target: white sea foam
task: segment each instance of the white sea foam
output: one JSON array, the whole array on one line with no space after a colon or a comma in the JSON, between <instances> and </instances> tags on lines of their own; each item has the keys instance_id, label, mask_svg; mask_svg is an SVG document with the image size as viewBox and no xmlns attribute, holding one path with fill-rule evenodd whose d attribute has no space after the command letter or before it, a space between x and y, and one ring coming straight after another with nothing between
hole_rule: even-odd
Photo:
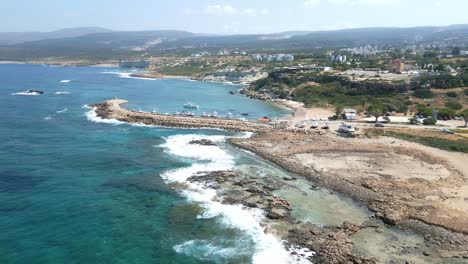
<instances>
[{"instance_id":1,"label":"white sea foam","mask_svg":"<svg viewBox=\"0 0 468 264\"><path fill-rule=\"evenodd\" d=\"M121 78L137 79L146 80L153 80L151 81L157 80L153 78L137 77L130 76L135 73L130 72L102 72L100 73L107 74L113 74L117 75Z\"/></svg>"},{"instance_id":2,"label":"white sea foam","mask_svg":"<svg viewBox=\"0 0 468 264\"><path fill-rule=\"evenodd\" d=\"M225 248L218 246L214 245L208 241L204 240L191 240L176 246L175 245L174 249L177 253L192 256L204 261L213 261L213 259L218 259L225 260L234 255L241 253L238 248L233 247L229 248Z\"/></svg>"},{"instance_id":3,"label":"white sea foam","mask_svg":"<svg viewBox=\"0 0 468 264\"><path fill-rule=\"evenodd\" d=\"M216 142L223 142L226 138L222 136L180 135L177 135L166 138L166 143L162 145L168 153L179 157L191 159L195 161L190 167L182 168L166 172L161 176L168 182L178 182L187 184L188 188L181 193L191 201L199 203L205 210L198 218L211 218L221 216L220 218L223 224L229 227L241 230L250 236L255 243L255 253L253 257L253 263L308 263L307 256L303 257L294 256L284 248L282 241L281 241L271 234L266 234L260 224L264 217L263 211L257 209L247 208L241 205L231 205L223 204L216 199L216 191L204 185L195 183L191 183L186 180L190 177L198 175L196 173L233 169L235 165L234 157L219 147L217 146L207 146L195 144L188 144L192 140L206 139ZM193 241L189 241L174 247L177 252L197 256L190 248L198 244ZM210 244L204 244L204 250Z\"/></svg>"},{"instance_id":4,"label":"white sea foam","mask_svg":"<svg viewBox=\"0 0 468 264\"><path fill-rule=\"evenodd\" d=\"M60 83L67 83L71 82L71 80L61 80Z\"/></svg>"},{"instance_id":5,"label":"white sea foam","mask_svg":"<svg viewBox=\"0 0 468 264\"><path fill-rule=\"evenodd\" d=\"M53 117L49 115L50 116L45 117L44 120L49 120L53 119Z\"/></svg>"},{"instance_id":6,"label":"white sea foam","mask_svg":"<svg viewBox=\"0 0 468 264\"><path fill-rule=\"evenodd\" d=\"M26 92L28 91L24 92L13 93L10 95L20 95L31 96L35 96L40 95L40 93L34 92Z\"/></svg>"},{"instance_id":7,"label":"white sea foam","mask_svg":"<svg viewBox=\"0 0 468 264\"><path fill-rule=\"evenodd\" d=\"M54 93L57 95L64 95L71 94L71 92L62 91L58 91Z\"/></svg>"},{"instance_id":8,"label":"white sea foam","mask_svg":"<svg viewBox=\"0 0 468 264\"><path fill-rule=\"evenodd\" d=\"M85 115L89 121L96 123L117 124L115 125L123 124L125 123L114 119L104 119L100 117L98 117L96 112L96 108L92 108L86 105L82 107L85 108L91 109L91 110L85 113Z\"/></svg>"},{"instance_id":9,"label":"white sea foam","mask_svg":"<svg viewBox=\"0 0 468 264\"><path fill-rule=\"evenodd\" d=\"M56 111L57 114L63 113L69 110L67 109L69 108L67 108L60 110Z\"/></svg>"}]
</instances>

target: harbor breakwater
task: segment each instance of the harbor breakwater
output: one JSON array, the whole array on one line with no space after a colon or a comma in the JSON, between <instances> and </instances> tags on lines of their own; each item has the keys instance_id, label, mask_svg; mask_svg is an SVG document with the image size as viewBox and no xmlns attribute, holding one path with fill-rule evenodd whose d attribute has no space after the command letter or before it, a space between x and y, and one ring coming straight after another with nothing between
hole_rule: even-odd
<instances>
[{"instance_id":1,"label":"harbor breakwater","mask_svg":"<svg viewBox=\"0 0 468 264\"><path fill-rule=\"evenodd\" d=\"M97 116L104 119L113 119L124 122L141 124L159 126L179 128L206 128L221 129L231 131L251 132L270 131L276 129L273 125L257 122L232 119L214 118L167 115L129 110L121 107L122 104L128 103L128 101L120 99L113 99L100 103L89 105L94 108Z\"/></svg>"}]
</instances>

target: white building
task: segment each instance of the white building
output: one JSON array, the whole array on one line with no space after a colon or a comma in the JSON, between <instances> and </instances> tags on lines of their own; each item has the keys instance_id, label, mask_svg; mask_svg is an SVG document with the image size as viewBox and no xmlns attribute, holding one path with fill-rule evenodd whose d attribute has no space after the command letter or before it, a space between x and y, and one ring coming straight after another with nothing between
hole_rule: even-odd
<instances>
[{"instance_id":1,"label":"white building","mask_svg":"<svg viewBox=\"0 0 468 264\"><path fill-rule=\"evenodd\" d=\"M294 61L295 57L291 54L276 54L272 55L260 54L254 54L256 55L252 55L252 58L257 61L279 62L289 62Z\"/></svg>"},{"instance_id":2,"label":"white building","mask_svg":"<svg viewBox=\"0 0 468 264\"><path fill-rule=\"evenodd\" d=\"M340 62L340 63L348 61L347 60L347 56L345 55L331 55L330 58L331 61L336 62Z\"/></svg>"},{"instance_id":3,"label":"white building","mask_svg":"<svg viewBox=\"0 0 468 264\"><path fill-rule=\"evenodd\" d=\"M345 108L342 113L343 117L347 120L358 120L358 112L354 109L349 109Z\"/></svg>"}]
</instances>

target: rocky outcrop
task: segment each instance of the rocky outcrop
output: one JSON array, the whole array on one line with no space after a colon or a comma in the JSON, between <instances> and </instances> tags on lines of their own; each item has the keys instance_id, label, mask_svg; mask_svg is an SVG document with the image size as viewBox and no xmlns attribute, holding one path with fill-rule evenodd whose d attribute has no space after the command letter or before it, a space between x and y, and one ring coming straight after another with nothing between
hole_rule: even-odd
<instances>
[{"instance_id":1,"label":"rocky outcrop","mask_svg":"<svg viewBox=\"0 0 468 264\"><path fill-rule=\"evenodd\" d=\"M324 227L311 224L298 222L291 216L292 208L288 201L273 194L273 191L280 189L285 186L283 181L274 181L267 177L260 177L249 175L241 175L237 172L231 171L218 171L214 172L204 173L190 177L189 181L205 184L216 190L223 203L230 204L242 204L247 207L262 209L265 213L266 217L263 224L266 226L277 226L275 233L288 242L289 247L299 247L308 249L316 253L311 258L312 263L375 263L373 260L363 257L355 255L353 251L353 245L350 236L359 231L362 227L360 226L345 222L339 227ZM368 228L364 224L363 228Z\"/></svg>"},{"instance_id":2,"label":"rocky outcrop","mask_svg":"<svg viewBox=\"0 0 468 264\"><path fill-rule=\"evenodd\" d=\"M191 144L196 145L211 146L215 146L217 145L210 140L204 139L200 139L202 140L193 140L188 143Z\"/></svg>"}]
</instances>

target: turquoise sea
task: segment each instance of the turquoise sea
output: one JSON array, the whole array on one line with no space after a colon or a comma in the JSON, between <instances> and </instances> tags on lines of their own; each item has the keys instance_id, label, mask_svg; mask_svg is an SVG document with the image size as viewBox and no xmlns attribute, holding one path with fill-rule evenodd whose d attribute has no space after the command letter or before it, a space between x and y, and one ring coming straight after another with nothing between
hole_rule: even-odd
<instances>
[{"instance_id":1,"label":"turquoise sea","mask_svg":"<svg viewBox=\"0 0 468 264\"><path fill-rule=\"evenodd\" d=\"M201 106L199 111L216 111L223 115L233 109L237 112L249 112L249 118L284 116L288 112L270 104L227 93L238 86L171 79L149 80L130 78L119 68L75 67L56 67L41 65L23 65L3 64L0 70L0 263L239 263L264 262L269 258L279 261L286 255L276 239L263 233L257 221L261 216L237 206L225 206L212 200L213 192L200 186L193 186L183 191L171 188L196 172L232 168L246 164L254 164L252 157L223 143L226 136L242 136L214 130L181 130L129 125L102 121L93 116L93 110L84 106L117 97L131 101L126 107L148 111L170 112L182 110L183 103L192 102ZM206 147L187 144L192 138L207 138L219 142L220 147ZM42 90L45 94L33 96L20 93L32 89Z\"/></svg>"}]
</instances>

